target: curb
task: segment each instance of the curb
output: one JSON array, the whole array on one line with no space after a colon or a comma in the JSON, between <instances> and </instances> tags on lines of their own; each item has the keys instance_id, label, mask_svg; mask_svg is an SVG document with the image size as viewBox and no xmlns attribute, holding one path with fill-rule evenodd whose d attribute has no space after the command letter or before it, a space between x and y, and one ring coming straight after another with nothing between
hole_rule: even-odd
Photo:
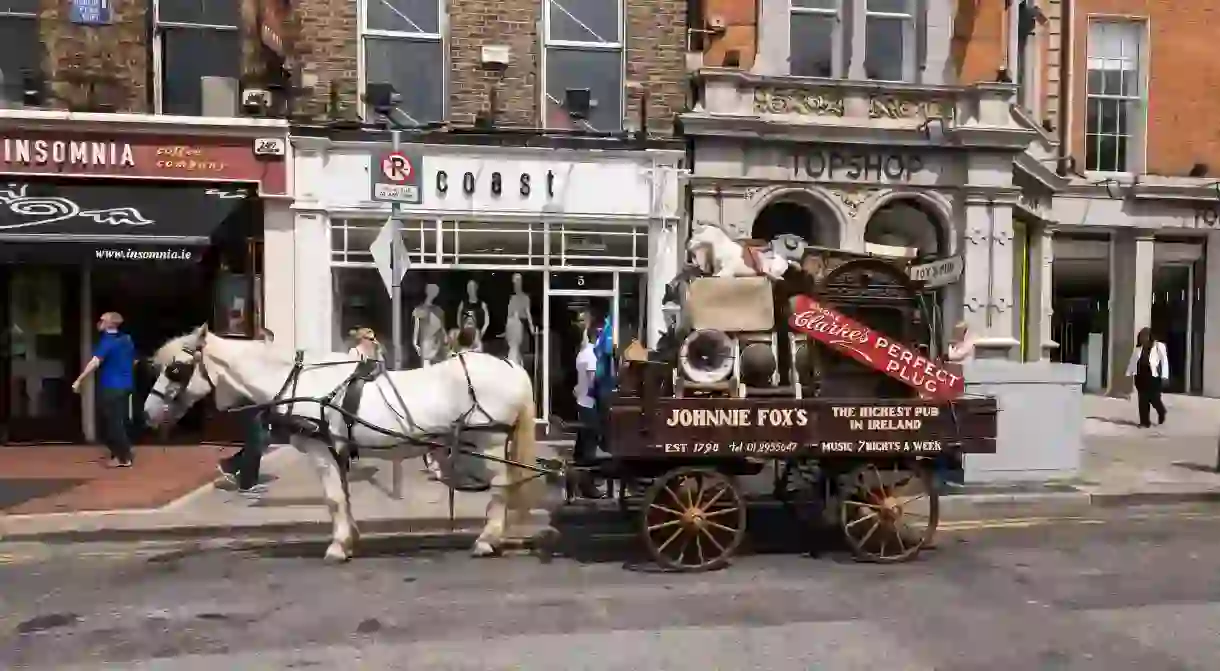
<instances>
[{"instance_id":1,"label":"curb","mask_svg":"<svg viewBox=\"0 0 1220 671\"><path fill-rule=\"evenodd\" d=\"M330 521L312 520L260 523L217 524L213 523L195 524L188 521L161 523L133 523L129 519L120 521L121 526L92 525L41 531L33 527L12 533L0 529L0 542L41 542L49 544L65 544L83 542L189 541L274 542L278 544L321 543L331 532ZM1097 493L1058 490L1051 492L948 494L941 497L941 522L997 521L1035 517L1052 518L1080 517L1102 510L1130 507L1220 502L1220 491ZM388 537L427 539L428 543L454 547L472 542L485 523L484 518L458 517L451 521L447 518L375 519L358 520L362 541ZM540 528L552 523L594 529L620 523L623 518L614 504L560 507L552 521L546 513L535 513L529 525ZM22 526L37 527L37 516L29 516L22 520ZM779 503L751 502L760 509L779 508ZM58 513L53 516L62 519L66 514ZM157 511L148 511L143 515L155 515Z\"/></svg>"}]
</instances>

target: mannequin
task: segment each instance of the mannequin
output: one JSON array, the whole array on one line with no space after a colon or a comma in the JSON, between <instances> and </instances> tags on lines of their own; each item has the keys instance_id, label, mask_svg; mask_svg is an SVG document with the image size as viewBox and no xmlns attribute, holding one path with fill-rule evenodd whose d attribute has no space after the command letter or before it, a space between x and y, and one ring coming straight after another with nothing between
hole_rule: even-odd
<instances>
[{"instance_id":1,"label":"mannequin","mask_svg":"<svg viewBox=\"0 0 1220 671\"><path fill-rule=\"evenodd\" d=\"M474 280L470 280L467 284L467 293L465 299L459 304L457 325L459 329L471 325L477 332L476 342L469 350L482 352L482 346L484 335L489 326L489 314L486 304L478 296L478 283Z\"/></svg>"},{"instance_id":2,"label":"mannequin","mask_svg":"<svg viewBox=\"0 0 1220 671\"><path fill-rule=\"evenodd\" d=\"M523 366L522 346L526 332L532 336L538 333L532 318L532 308L529 295L525 293L523 286L523 279L521 273L514 273L511 278L513 291L507 305L504 335L508 348L508 360Z\"/></svg>"},{"instance_id":3,"label":"mannequin","mask_svg":"<svg viewBox=\"0 0 1220 671\"><path fill-rule=\"evenodd\" d=\"M443 357L446 338L443 308L435 304L439 291L438 285L426 284L424 301L412 310L413 327L412 336L412 344L416 353L419 357L421 367L429 366L437 362Z\"/></svg>"}]
</instances>

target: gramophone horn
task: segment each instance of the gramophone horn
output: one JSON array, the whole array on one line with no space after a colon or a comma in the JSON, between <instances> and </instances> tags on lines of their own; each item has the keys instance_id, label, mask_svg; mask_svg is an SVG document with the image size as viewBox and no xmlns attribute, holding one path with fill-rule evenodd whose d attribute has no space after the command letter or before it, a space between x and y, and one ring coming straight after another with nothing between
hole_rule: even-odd
<instances>
[{"instance_id":1,"label":"gramophone horn","mask_svg":"<svg viewBox=\"0 0 1220 671\"><path fill-rule=\"evenodd\" d=\"M679 352L679 364L684 377L695 383L708 384L724 381L729 378L734 369L734 344L732 339L724 333L716 330L699 330L691 332L684 341Z\"/></svg>"}]
</instances>

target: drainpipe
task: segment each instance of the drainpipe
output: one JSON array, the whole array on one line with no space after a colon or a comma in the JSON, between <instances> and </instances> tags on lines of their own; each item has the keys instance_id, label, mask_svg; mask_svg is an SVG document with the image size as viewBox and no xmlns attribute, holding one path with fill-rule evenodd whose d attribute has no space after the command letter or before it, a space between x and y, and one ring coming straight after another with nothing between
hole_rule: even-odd
<instances>
[{"instance_id":1,"label":"drainpipe","mask_svg":"<svg viewBox=\"0 0 1220 671\"><path fill-rule=\"evenodd\" d=\"M1060 78L1058 92L1060 104L1058 124L1059 143L1057 169L1061 176L1065 176L1067 159L1072 155L1071 147L1072 129L1072 76L1075 57L1073 50L1072 36L1074 31L1074 0L1062 0L1060 22Z\"/></svg>"}]
</instances>

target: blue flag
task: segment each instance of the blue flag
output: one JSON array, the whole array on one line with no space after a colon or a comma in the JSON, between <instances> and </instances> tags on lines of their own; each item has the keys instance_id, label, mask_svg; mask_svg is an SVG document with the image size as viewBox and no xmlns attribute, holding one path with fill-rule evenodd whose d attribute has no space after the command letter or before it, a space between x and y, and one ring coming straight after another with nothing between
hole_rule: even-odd
<instances>
[{"instance_id":1,"label":"blue flag","mask_svg":"<svg viewBox=\"0 0 1220 671\"><path fill-rule=\"evenodd\" d=\"M594 344L594 349L598 363L594 381L595 398L599 404L614 387L614 361L613 330L614 326L612 317L608 316Z\"/></svg>"}]
</instances>

